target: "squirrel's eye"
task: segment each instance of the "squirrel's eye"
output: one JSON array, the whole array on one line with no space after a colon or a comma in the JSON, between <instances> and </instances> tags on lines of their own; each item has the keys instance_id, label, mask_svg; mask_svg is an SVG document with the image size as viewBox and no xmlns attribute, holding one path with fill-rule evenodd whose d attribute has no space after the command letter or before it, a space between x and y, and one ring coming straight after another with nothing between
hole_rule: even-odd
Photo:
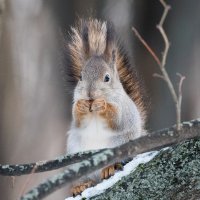
<instances>
[{"instance_id":1,"label":"squirrel's eye","mask_svg":"<svg viewBox=\"0 0 200 200\"><path fill-rule=\"evenodd\" d=\"M110 75L108 74L106 74L104 78L104 82L109 82L110 80Z\"/></svg>"}]
</instances>

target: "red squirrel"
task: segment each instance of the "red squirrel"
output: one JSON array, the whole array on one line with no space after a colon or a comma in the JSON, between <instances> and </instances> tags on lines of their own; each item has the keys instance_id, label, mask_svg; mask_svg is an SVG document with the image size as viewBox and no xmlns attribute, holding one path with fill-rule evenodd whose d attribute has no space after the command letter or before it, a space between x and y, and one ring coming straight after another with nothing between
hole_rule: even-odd
<instances>
[{"instance_id":1,"label":"red squirrel","mask_svg":"<svg viewBox=\"0 0 200 200\"><path fill-rule=\"evenodd\" d=\"M129 63L129 59L116 36L113 25L107 22L103 22L96 19L92 19L86 20L80 19L76 26L71 28L70 40L67 45L69 57L71 64L69 67L71 78L75 79L76 85L74 91L72 112L73 118L70 129L68 132L67 149L67 153L71 154L82 151L105 148L111 148L122 144L145 134L146 109L144 99L143 87L139 80L136 72ZM93 181L89 181L74 187L73 192L74 195L80 194L83 190L92 185ZM101 178L107 178L114 174L115 164L102 170L101 174Z\"/></svg>"}]
</instances>

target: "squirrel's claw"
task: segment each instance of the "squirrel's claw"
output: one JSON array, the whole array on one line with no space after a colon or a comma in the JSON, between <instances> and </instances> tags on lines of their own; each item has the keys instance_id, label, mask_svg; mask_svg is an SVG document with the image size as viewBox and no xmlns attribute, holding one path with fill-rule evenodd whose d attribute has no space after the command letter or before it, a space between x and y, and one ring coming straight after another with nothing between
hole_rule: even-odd
<instances>
[{"instance_id":1,"label":"squirrel's claw","mask_svg":"<svg viewBox=\"0 0 200 200\"><path fill-rule=\"evenodd\" d=\"M112 165L110 166L109 166L103 169L101 173L101 179L108 179L110 177L114 175L115 171L115 167L116 166Z\"/></svg>"},{"instance_id":2,"label":"squirrel's claw","mask_svg":"<svg viewBox=\"0 0 200 200\"><path fill-rule=\"evenodd\" d=\"M73 187L72 190L73 197L74 197L80 194L86 189L92 186L94 186L94 181L93 180L89 180L89 181L83 183Z\"/></svg>"},{"instance_id":3,"label":"squirrel's claw","mask_svg":"<svg viewBox=\"0 0 200 200\"><path fill-rule=\"evenodd\" d=\"M119 171L123 170L124 166L122 162L118 162L120 163L115 163L114 168L115 166L115 170Z\"/></svg>"},{"instance_id":4,"label":"squirrel's claw","mask_svg":"<svg viewBox=\"0 0 200 200\"><path fill-rule=\"evenodd\" d=\"M102 170L101 175L101 179L107 179L115 174L115 171L122 170L123 170L123 164L119 162L120 163L116 163L107 167Z\"/></svg>"}]
</instances>

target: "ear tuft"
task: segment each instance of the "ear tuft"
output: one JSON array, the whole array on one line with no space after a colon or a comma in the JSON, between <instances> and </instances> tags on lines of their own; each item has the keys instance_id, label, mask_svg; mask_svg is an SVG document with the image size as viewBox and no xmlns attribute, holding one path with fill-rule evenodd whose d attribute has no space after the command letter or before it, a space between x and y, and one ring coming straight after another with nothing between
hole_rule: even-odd
<instances>
[{"instance_id":1,"label":"ear tuft","mask_svg":"<svg viewBox=\"0 0 200 200\"><path fill-rule=\"evenodd\" d=\"M83 52L84 60L88 60L86 59L89 58L90 49L89 45L89 41L88 37L89 39L88 32L88 24L86 23L87 22L82 20L81 24L82 23L81 29L82 28L81 32L83 44Z\"/></svg>"},{"instance_id":2,"label":"ear tuft","mask_svg":"<svg viewBox=\"0 0 200 200\"><path fill-rule=\"evenodd\" d=\"M107 25L106 40L106 47L104 53L104 57L106 61L106 62L111 63L114 61L116 56L115 55L115 33L113 25L111 22L108 22Z\"/></svg>"},{"instance_id":3,"label":"ear tuft","mask_svg":"<svg viewBox=\"0 0 200 200\"><path fill-rule=\"evenodd\" d=\"M112 63L116 63L116 49L113 49L112 52Z\"/></svg>"}]
</instances>

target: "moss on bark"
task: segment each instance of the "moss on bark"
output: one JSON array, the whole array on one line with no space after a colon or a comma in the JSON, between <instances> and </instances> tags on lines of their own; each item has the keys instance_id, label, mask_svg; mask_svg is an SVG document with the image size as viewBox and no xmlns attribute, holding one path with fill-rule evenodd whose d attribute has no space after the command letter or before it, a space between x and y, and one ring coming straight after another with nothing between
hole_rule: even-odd
<instances>
[{"instance_id":1,"label":"moss on bark","mask_svg":"<svg viewBox=\"0 0 200 200\"><path fill-rule=\"evenodd\" d=\"M200 199L200 140L190 140L173 147L161 152L153 159L148 163L139 165L136 170L126 177L125 177L103 193L90 199L97 200L119 200L123 199L138 200L150 200L159 199L166 200L173 199L179 200Z\"/></svg>"}]
</instances>

